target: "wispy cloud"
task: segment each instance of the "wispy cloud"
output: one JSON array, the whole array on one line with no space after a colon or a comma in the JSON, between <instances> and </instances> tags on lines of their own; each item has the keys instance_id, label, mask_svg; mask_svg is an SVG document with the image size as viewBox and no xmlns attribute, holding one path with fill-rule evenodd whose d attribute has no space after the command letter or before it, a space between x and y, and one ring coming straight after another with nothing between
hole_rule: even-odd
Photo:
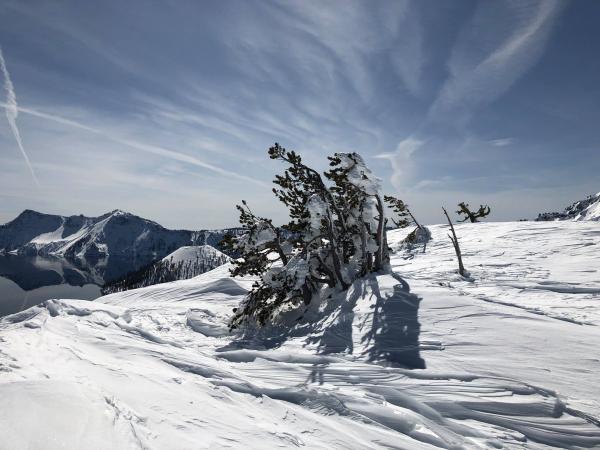
<instances>
[{"instance_id":1,"label":"wispy cloud","mask_svg":"<svg viewBox=\"0 0 600 450\"><path fill-rule=\"evenodd\" d=\"M505 147L513 144L514 140L513 138L507 137L508 138L503 138L495 139L488 141L490 144L496 147Z\"/></svg>"},{"instance_id":2,"label":"wispy cloud","mask_svg":"<svg viewBox=\"0 0 600 450\"><path fill-rule=\"evenodd\" d=\"M4 81L4 89L6 92L6 103L3 104L10 127L21 153L35 183L39 186L39 182L27 153L25 150L21 137L20 131L17 125L17 119L19 112L16 96L13 84L8 71L1 47L0 48L0 69L3 75Z\"/></svg>"},{"instance_id":3,"label":"wispy cloud","mask_svg":"<svg viewBox=\"0 0 600 450\"><path fill-rule=\"evenodd\" d=\"M125 138L119 137L107 132L61 116L46 113L32 109L15 106L18 111L43 119L48 120L64 125L87 131L91 133L99 135L114 142L133 148L139 151L156 155L176 161L189 164L206 169L223 176L231 177L263 186L268 187L269 185L263 181L252 178L239 173L224 169L193 156L166 148L161 146L152 145ZM5 108L9 107L9 103L0 103Z\"/></svg>"},{"instance_id":4,"label":"wispy cloud","mask_svg":"<svg viewBox=\"0 0 600 450\"><path fill-rule=\"evenodd\" d=\"M390 50L390 59L395 71L400 77L405 87L412 95L417 96L421 95L423 91L422 81L425 61L424 46L423 25L420 19L419 10L415 7L416 3L403 2L395 2L397 8L400 8L399 15L384 13L383 21L391 30L392 36L394 36L392 47Z\"/></svg>"},{"instance_id":5,"label":"wispy cloud","mask_svg":"<svg viewBox=\"0 0 600 450\"><path fill-rule=\"evenodd\" d=\"M477 107L495 100L503 94L532 67L536 64L542 55L556 19L565 3L558 0L524 0L517 2L484 2L479 5L473 17L461 33L454 47L448 65L450 75L443 85L437 98L430 108L429 117L435 120L467 120ZM486 51L480 52L482 46Z\"/></svg>"},{"instance_id":6,"label":"wispy cloud","mask_svg":"<svg viewBox=\"0 0 600 450\"><path fill-rule=\"evenodd\" d=\"M468 139L466 128L477 109L497 99L504 94L529 70L536 64L542 55L556 20L564 4L559 0L525 0L517 2L506 0L495 2L482 2L461 31L451 51L447 65L449 73L418 129L399 143L395 153L383 155L391 161L393 172L391 181L397 187L409 180L408 172L413 165L411 157L419 147L423 147L423 141L436 142L443 140L448 152L448 141L438 137L451 131L453 135ZM498 147L511 145L512 138L492 140L488 143Z\"/></svg>"}]
</instances>

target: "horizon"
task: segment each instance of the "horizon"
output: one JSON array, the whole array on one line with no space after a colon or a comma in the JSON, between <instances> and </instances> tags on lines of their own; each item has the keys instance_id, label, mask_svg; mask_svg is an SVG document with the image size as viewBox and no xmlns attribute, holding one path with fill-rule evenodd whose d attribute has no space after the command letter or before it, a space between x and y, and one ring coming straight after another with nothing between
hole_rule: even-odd
<instances>
[{"instance_id":1,"label":"horizon","mask_svg":"<svg viewBox=\"0 0 600 450\"><path fill-rule=\"evenodd\" d=\"M423 223L443 223L442 206L452 210L462 200L472 205L489 204L493 210L487 221L533 219L540 213L559 210L600 190L600 138L596 131L598 116L600 63L595 56L600 36L594 19L600 14L600 2L553 1L509 2L414 2L345 3L225 2L181 3L177 6L107 2L100 5L69 1L60 4L5 2L0 6L0 105L6 114L0 118L0 223L7 223L27 208L48 214L98 216L119 208L172 229L214 229L237 226L235 204L244 199L259 213L284 224L285 211L271 194L271 179L284 168L267 157L266 150L275 142L298 152L320 171L327 166L326 156L338 151L357 151L383 181L384 191L405 200Z\"/></svg>"},{"instance_id":2,"label":"horizon","mask_svg":"<svg viewBox=\"0 0 600 450\"><path fill-rule=\"evenodd\" d=\"M212 228L193 228L171 227L163 225L158 221L148 217L144 217L134 212L125 210L118 208L95 215L76 214L57 214L35 210L30 208L26 208L19 213L14 217L5 222L0 222L0 226L8 224L26 212L31 212L44 215L70 217L75 217L82 216L88 219L94 219L113 214L118 212L135 216L141 219L157 223L159 225L167 229L174 230L203 231L209 231L214 230L239 228L242 226L238 223L228 226ZM519 219L498 221L494 220L487 220L487 216L485 222L516 222L524 220L532 221L536 221L536 217L524 217ZM434 225L445 224L444 220L439 222L423 222L423 225ZM458 216L456 211L452 210L451 218L454 218L456 222L460 216ZM541 213L561 212L566 208L560 208L559 210L553 211L545 211ZM585 198L597 196L596 197L600 196L600 192L594 194L590 194ZM582 198L571 203L578 202L585 199ZM285 225L282 222L279 226ZM475 207L477 205L470 205Z\"/></svg>"}]
</instances>

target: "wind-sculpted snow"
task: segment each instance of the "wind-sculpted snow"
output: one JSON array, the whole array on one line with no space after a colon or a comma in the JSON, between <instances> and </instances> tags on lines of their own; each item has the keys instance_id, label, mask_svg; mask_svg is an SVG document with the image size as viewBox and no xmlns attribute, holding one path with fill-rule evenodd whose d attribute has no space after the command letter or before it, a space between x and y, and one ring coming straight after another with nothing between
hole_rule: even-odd
<instances>
[{"instance_id":1,"label":"wind-sculpted snow","mask_svg":"<svg viewBox=\"0 0 600 450\"><path fill-rule=\"evenodd\" d=\"M430 227L434 237L423 254L417 246L413 251L404 253L405 259L397 259L393 263L399 273L420 280L438 280L453 290L475 296L481 300L510 305L555 318L580 323L600 325L600 261L598 254L600 247L600 226L596 223L550 223L511 222L505 223L485 223L460 225L458 234L465 264L474 282L466 282L457 275L453 277L446 275L456 267L454 251L447 236L447 226Z\"/></svg>"},{"instance_id":2,"label":"wind-sculpted snow","mask_svg":"<svg viewBox=\"0 0 600 450\"><path fill-rule=\"evenodd\" d=\"M195 278L109 295L94 302L56 300L0 320L0 448L248 448L299 447L328 449L399 448L600 448L600 392L596 378L600 372L597 292L599 269L594 251L600 242L597 224L555 222L458 225L456 229L472 281L458 277L452 248L444 226L433 226L427 247L404 247L393 255L394 274L372 276L354 283L345 295L335 295L306 309L303 319L285 333L281 326L243 334L229 334L227 320L254 280L229 278L227 265ZM391 232L389 245L399 249L402 232Z\"/></svg>"}]
</instances>

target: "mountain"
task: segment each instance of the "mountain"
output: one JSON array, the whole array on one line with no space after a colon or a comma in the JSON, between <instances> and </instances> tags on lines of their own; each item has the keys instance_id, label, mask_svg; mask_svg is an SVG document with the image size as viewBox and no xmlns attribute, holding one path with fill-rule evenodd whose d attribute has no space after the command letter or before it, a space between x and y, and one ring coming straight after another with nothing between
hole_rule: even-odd
<instances>
[{"instance_id":1,"label":"mountain","mask_svg":"<svg viewBox=\"0 0 600 450\"><path fill-rule=\"evenodd\" d=\"M223 261L219 266L231 260L229 257L220 251L209 245L202 245L200 246L188 246L182 247L176 250L162 259L162 262L169 262L176 265L186 265L196 263L200 261L212 261L210 260Z\"/></svg>"},{"instance_id":2,"label":"mountain","mask_svg":"<svg viewBox=\"0 0 600 450\"><path fill-rule=\"evenodd\" d=\"M562 212L552 212L539 214L535 221L573 220L580 221L588 220L591 221L600 221L600 192L596 194L588 196L586 199L578 201L569 206Z\"/></svg>"},{"instance_id":3,"label":"mountain","mask_svg":"<svg viewBox=\"0 0 600 450\"><path fill-rule=\"evenodd\" d=\"M0 225L0 252L30 255L60 256L75 262L80 266L104 267L102 276L107 280L115 279L132 270L136 270L164 257L181 247L193 245L217 245L226 233L237 233L238 229L209 230L195 231L166 229L157 223L120 210L116 210L98 217L49 215L26 209L18 217L4 225Z\"/></svg>"},{"instance_id":4,"label":"mountain","mask_svg":"<svg viewBox=\"0 0 600 450\"><path fill-rule=\"evenodd\" d=\"M110 283L106 284L102 290L103 294L115 293L162 283L192 278L229 262L231 258L210 245L203 245L199 246L187 246L181 247L162 259Z\"/></svg>"}]
</instances>

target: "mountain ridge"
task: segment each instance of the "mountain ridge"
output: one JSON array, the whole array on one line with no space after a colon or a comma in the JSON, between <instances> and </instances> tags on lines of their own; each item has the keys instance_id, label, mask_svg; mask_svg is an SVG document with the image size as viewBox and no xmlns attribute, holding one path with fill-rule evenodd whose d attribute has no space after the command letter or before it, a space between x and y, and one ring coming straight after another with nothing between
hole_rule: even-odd
<instances>
[{"instance_id":1,"label":"mountain ridge","mask_svg":"<svg viewBox=\"0 0 600 450\"><path fill-rule=\"evenodd\" d=\"M575 202L567 207L561 212L548 212L539 214L535 221L575 220L573 221L600 221L600 191L594 195L590 195L584 199Z\"/></svg>"},{"instance_id":2,"label":"mountain ridge","mask_svg":"<svg viewBox=\"0 0 600 450\"><path fill-rule=\"evenodd\" d=\"M170 230L155 222L118 209L95 217L80 215L67 216L48 214L26 209L13 220L0 226L0 252L27 255L58 256L73 260L83 260L94 264L99 261L107 260L109 257L134 261L132 269L136 269L162 258L183 246L209 245L216 247L226 233L239 233L239 228L227 228L219 230Z\"/></svg>"}]
</instances>

